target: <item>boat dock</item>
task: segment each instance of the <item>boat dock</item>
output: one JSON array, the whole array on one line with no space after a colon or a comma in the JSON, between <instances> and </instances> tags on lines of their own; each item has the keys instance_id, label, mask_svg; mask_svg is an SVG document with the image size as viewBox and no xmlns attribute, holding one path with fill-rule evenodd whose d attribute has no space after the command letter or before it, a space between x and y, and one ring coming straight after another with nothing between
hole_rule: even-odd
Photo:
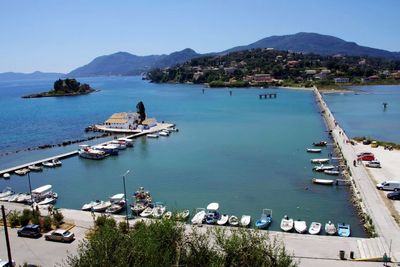
<instances>
[{"instance_id":1,"label":"boat dock","mask_svg":"<svg viewBox=\"0 0 400 267\"><path fill-rule=\"evenodd\" d=\"M259 94L259 99L268 99L277 98L277 93L266 93L262 94Z\"/></svg>"}]
</instances>

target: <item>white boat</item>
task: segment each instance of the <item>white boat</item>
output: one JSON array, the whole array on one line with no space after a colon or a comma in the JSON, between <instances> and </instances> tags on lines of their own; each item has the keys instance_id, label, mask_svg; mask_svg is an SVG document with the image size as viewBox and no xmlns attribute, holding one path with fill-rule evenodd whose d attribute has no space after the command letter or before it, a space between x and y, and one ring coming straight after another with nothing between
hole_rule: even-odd
<instances>
[{"instance_id":1,"label":"white boat","mask_svg":"<svg viewBox=\"0 0 400 267\"><path fill-rule=\"evenodd\" d=\"M294 227L296 231L297 232L301 234L306 232L307 230L307 226L305 221L301 221L299 220L294 222Z\"/></svg>"},{"instance_id":2,"label":"white boat","mask_svg":"<svg viewBox=\"0 0 400 267\"><path fill-rule=\"evenodd\" d=\"M146 134L147 138L157 138L160 136L157 134L147 134L147 136Z\"/></svg>"},{"instance_id":3,"label":"white boat","mask_svg":"<svg viewBox=\"0 0 400 267\"><path fill-rule=\"evenodd\" d=\"M336 170L324 170L324 173L328 175L339 175L340 173L340 171Z\"/></svg>"},{"instance_id":4,"label":"white boat","mask_svg":"<svg viewBox=\"0 0 400 267\"><path fill-rule=\"evenodd\" d=\"M89 203L84 204L81 209L83 211L90 211L92 208L101 203L99 200L95 200L97 201L92 201Z\"/></svg>"},{"instance_id":5,"label":"white boat","mask_svg":"<svg viewBox=\"0 0 400 267\"><path fill-rule=\"evenodd\" d=\"M93 149L103 151L107 154L110 155L118 155L119 153L119 145L112 144L108 143L104 144L98 145L92 147Z\"/></svg>"},{"instance_id":6,"label":"white boat","mask_svg":"<svg viewBox=\"0 0 400 267\"><path fill-rule=\"evenodd\" d=\"M317 222L312 222L310 225L308 232L313 235L316 235L320 233L321 229L321 223Z\"/></svg>"},{"instance_id":7,"label":"white boat","mask_svg":"<svg viewBox=\"0 0 400 267\"><path fill-rule=\"evenodd\" d=\"M327 163L329 162L329 158L318 158L316 159L311 159L311 163L317 163L321 164L323 163Z\"/></svg>"},{"instance_id":8,"label":"white boat","mask_svg":"<svg viewBox=\"0 0 400 267\"><path fill-rule=\"evenodd\" d=\"M153 208L151 207L147 207L145 210L140 213L140 216L143 217L149 217L151 216L153 212Z\"/></svg>"},{"instance_id":9,"label":"white boat","mask_svg":"<svg viewBox=\"0 0 400 267\"><path fill-rule=\"evenodd\" d=\"M194 224L202 224L204 219L205 219L206 213L205 209L203 208L197 208L196 210L196 214L194 216L191 221L193 225Z\"/></svg>"},{"instance_id":10,"label":"white boat","mask_svg":"<svg viewBox=\"0 0 400 267\"><path fill-rule=\"evenodd\" d=\"M125 199L125 195L123 193L119 193L117 194L116 194L110 197L110 202L113 203L117 203Z\"/></svg>"},{"instance_id":11,"label":"white boat","mask_svg":"<svg viewBox=\"0 0 400 267\"><path fill-rule=\"evenodd\" d=\"M172 212L171 211L167 211L167 213L166 211L162 217L163 219L167 219L168 220L172 218Z\"/></svg>"},{"instance_id":12,"label":"white boat","mask_svg":"<svg viewBox=\"0 0 400 267\"><path fill-rule=\"evenodd\" d=\"M9 196L8 201L9 202L17 202L18 197L20 197L21 193L16 193L18 194L15 194L11 196Z\"/></svg>"},{"instance_id":13,"label":"white boat","mask_svg":"<svg viewBox=\"0 0 400 267\"><path fill-rule=\"evenodd\" d=\"M32 198L30 194L28 193L22 193L24 194L20 194L19 196L16 200L17 203L25 203L31 200Z\"/></svg>"},{"instance_id":14,"label":"white boat","mask_svg":"<svg viewBox=\"0 0 400 267\"><path fill-rule=\"evenodd\" d=\"M125 207L126 209L126 204L125 199L121 199L120 201L112 203L112 205L104 211L107 213L113 214L117 214L121 212Z\"/></svg>"},{"instance_id":15,"label":"white boat","mask_svg":"<svg viewBox=\"0 0 400 267\"><path fill-rule=\"evenodd\" d=\"M322 179L312 178L312 182L317 184L328 185L332 185L334 184L334 180L328 179Z\"/></svg>"},{"instance_id":16,"label":"white boat","mask_svg":"<svg viewBox=\"0 0 400 267\"><path fill-rule=\"evenodd\" d=\"M39 187L33 190L32 189L32 194L43 194L52 190L52 185L46 185Z\"/></svg>"},{"instance_id":17,"label":"white boat","mask_svg":"<svg viewBox=\"0 0 400 267\"><path fill-rule=\"evenodd\" d=\"M233 216L230 216L228 220L229 224L229 225L233 226L237 226L239 225L239 221L238 217L235 216L235 215L231 215Z\"/></svg>"},{"instance_id":18,"label":"white boat","mask_svg":"<svg viewBox=\"0 0 400 267\"><path fill-rule=\"evenodd\" d=\"M110 141L109 144L118 145L118 149L121 150L122 150L126 149L127 145L125 141L113 140L114 141Z\"/></svg>"},{"instance_id":19,"label":"white boat","mask_svg":"<svg viewBox=\"0 0 400 267\"><path fill-rule=\"evenodd\" d=\"M218 211L219 207L219 203L215 202L208 204L206 208L206 216L205 220L207 224L215 224L218 220L220 216L219 212Z\"/></svg>"},{"instance_id":20,"label":"white boat","mask_svg":"<svg viewBox=\"0 0 400 267\"><path fill-rule=\"evenodd\" d=\"M41 201L36 204L40 205L44 205L53 204L55 203L57 199L53 197L47 197Z\"/></svg>"},{"instance_id":21,"label":"white boat","mask_svg":"<svg viewBox=\"0 0 400 267\"><path fill-rule=\"evenodd\" d=\"M171 132L179 132L179 129L175 127L171 127L173 128L169 128L167 129Z\"/></svg>"},{"instance_id":22,"label":"white boat","mask_svg":"<svg viewBox=\"0 0 400 267\"><path fill-rule=\"evenodd\" d=\"M0 198L7 197L13 195L14 193L10 187L6 187L0 194Z\"/></svg>"},{"instance_id":23,"label":"white boat","mask_svg":"<svg viewBox=\"0 0 400 267\"><path fill-rule=\"evenodd\" d=\"M327 221L329 222L325 224L325 232L329 235L335 235L337 233L337 229L335 225L335 223L334 225L331 221Z\"/></svg>"},{"instance_id":24,"label":"white boat","mask_svg":"<svg viewBox=\"0 0 400 267\"><path fill-rule=\"evenodd\" d=\"M249 227L249 226L251 222L251 216L249 215L242 215L242 216L240 220L240 225L243 227Z\"/></svg>"},{"instance_id":25,"label":"white boat","mask_svg":"<svg viewBox=\"0 0 400 267\"><path fill-rule=\"evenodd\" d=\"M43 167L36 165L31 165L27 167L32 171L38 172L43 171Z\"/></svg>"},{"instance_id":26,"label":"white boat","mask_svg":"<svg viewBox=\"0 0 400 267\"><path fill-rule=\"evenodd\" d=\"M222 214L219 220L217 220L217 224L220 225L225 225L227 224L229 219L229 215L225 214Z\"/></svg>"},{"instance_id":27,"label":"white boat","mask_svg":"<svg viewBox=\"0 0 400 267\"><path fill-rule=\"evenodd\" d=\"M99 160L99 159L103 159L108 155L105 152L100 150L94 149L87 145L81 145L79 151L79 156L83 158Z\"/></svg>"},{"instance_id":28,"label":"white boat","mask_svg":"<svg viewBox=\"0 0 400 267\"><path fill-rule=\"evenodd\" d=\"M52 162L48 161L44 162L41 164L45 167L46 167L50 168L55 166Z\"/></svg>"},{"instance_id":29,"label":"white boat","mask_svg":"<svg viewBox=\"0 0 400 267\"><path fill-rule=\"evenodd\" d=\"M322 165L321 163L321 165L313 167L313 170L317 172L324 172L326 170L331 170L335 169L335 166L331 165Z\"/></svg>"},{"instance_id":30,"label":"white boat","mask_svg":"<svg viewBox=\"0 0 400 267\"><path fill-rule=\"evenodd\" d=\"M290 218L286 215L282 218L281 223L281 225L280 226L283 231L288 232L292 230L294 226L294 220Z\"/></svg>"},{"instance_id":31,"label":"white boat","mask_svg":"<svg viewBox=\"0 0 400 267\"><path fill-rule=\"evenodd\" d=\"M160 202L156 202L152 212L152 217L155 218L161 218L163 214L164 214L166 210L166 206L162 205L164 204Z\"/></svg>"},{"instance_id":32,"label":"white boat","mask_svg":"<svg viewBox=\"0 0 400 267\"><path fill-rule=\"evenodd\" d=\"M160 131L159 134L161 136L165 136L163 137L168 136L169 136L169 132L164 131Z\"/></svg>"},{"instance_id":33,"label":"white boat","mask_svg":"<svg viewBox=\"0 0 400 267\"><path fill-rule=\"evenodd\" d=\"M307 148L306 152L307 151L309 153L321 153L322 149L311 148Z\"/></svg>"},{"instance_id":34,"label":"white boat","mask_svg":"<svg viewBox=\"0 0 400 267\"><path fill-rule=\"evenodd\" d=\"M128 138L118 138L118 141L123 141L125 142L127 147L133 147L133 140Z\"/></svg>"},{"instance_id":35,"label":"white boat","mask_svg":"<svg viewBox=\"0 0 400 267\"><path fill-rule=\"evenodd\" d=\"M189 210L185 210L181 212L178 212L176 215L176 220L182 221L186 221L190 214L190 211Z\"/></svg>"},{"instance_id":36,"label":"white boat","mask_svg":"<svg viewBox=\"0 0 400 267\"><path fill-rule=\"evenodd\" d=\"M55 159L53 159L51 163L53 163L54 166L61 166L62 164L62 162L57 158Z\"/></svg>"},{"instance_id":37,"label":"white boat","mask_svg":"<svg viewBox=\"0 0 400 267\"><path fill-rule=\"evenodd\" d=\"M29 171L30 173L30 169L28 168L25 168L17 170L14 172L18 175L22 176L28 173Z\"/></svg>"},{"instance_id":38,"label":"white boat","mask_svg":"<svg viewBox=\"0 0 400 267\"><path fill-rule=\"evenodd\" d=\"M5 202L9 201L10 197L11 198L16 194L11 194L13 195L5 196L0 198L0 201L5 201Z\"/></svg>"},{"instance_id":39,"label":"white boat","mask_svg":"<svg viewBox=\"0 0 400 267\"><path fill-rule=\"evenodd\" d=\"M113 204L109 201L102 201L97 205L93 206L92 210L95 212L106 212L104 211L112 205Z\"/></svg>"},{"instance_id":40,"label":"white boat","mask_svg":"<svg viewBox=\"0 0 400 267\"><path fill-rule=\"evenodd\" d=\"M3 176L4 179L9 179L10 178L10 174L8 173L4 173Z\"/></svg>"}]
</instances>

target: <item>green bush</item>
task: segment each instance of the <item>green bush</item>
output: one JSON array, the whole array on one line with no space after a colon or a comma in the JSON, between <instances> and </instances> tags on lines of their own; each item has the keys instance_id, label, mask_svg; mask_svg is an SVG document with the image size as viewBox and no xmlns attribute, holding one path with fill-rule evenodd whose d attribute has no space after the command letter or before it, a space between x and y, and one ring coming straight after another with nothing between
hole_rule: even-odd
<instances>
[{"instance_id":1,"label":"green bush","mask_svg":"<svg viewBox=\"0 0 400 267\"><path fill-rule=\"evenodd\" d=\"M19 225L20 225L19 214L17 211L12 211L8 216L8 220L11 227L14 228Z\"/></svg>"},{"instance_id":2,"label":"green bush","mask_svg":"<svg viewBox=\"0 0 400 267\"><path fill-rule=\"evenodd\" d=\"M25 225L29 224L30 221L32 217L32 211L29 209L24 209L22 213L19 217L19 219L21 226L25 226Z\"/></svg>"},{"instance_id":3,"label":"green bush","mask_svg":"<svg viewBox=\"0 0 400 267\"><path fill-rule=\"evenodd\" d=\"M45 216L43 219L43 225L42 227L44 231L48 231L52 229L51 227L52 225L52 220L50 216Z\"/></svg>"},{"instance_id":4,"label":"green bush","mask_svg":"<svg viewBox=\"0 0 400 267\"><path fill-rule=\"evenodd\" d=\"M115 227L116 225L116 224L115 220L111 217L105 216L106 215L102 215L96 218L95 224L97 227L101 227L106 226Z\"/></svg>"},{"instance_id":5,"label":"green bush","mask_svg":"<svg viewBox=\"0 0 400 267\"><path fill-rule=\"evenodd\" d=\"M64 217L62 213L60 211L56 210L53 214L53 221L54 225L58 228L63 222Z\"/></svg>"}]
</instances>

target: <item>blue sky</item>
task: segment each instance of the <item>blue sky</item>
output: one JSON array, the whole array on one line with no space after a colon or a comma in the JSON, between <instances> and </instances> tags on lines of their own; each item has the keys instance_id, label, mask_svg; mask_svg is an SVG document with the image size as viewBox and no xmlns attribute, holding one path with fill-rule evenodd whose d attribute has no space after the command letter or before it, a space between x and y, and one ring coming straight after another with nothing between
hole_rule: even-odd
<instances>
[{"instance_id":1,"label":"blue sky","mask_svg":"<svg viewBox=\"0 0 400 267\"><path fill-rule=\"evenodd\" d=\"M0 72L13 71L19 72L46 71L68 72L75 68L88 63L97 56L123 51L139 55L169 53L189 47L201 53L225 50L234 46L248 44L268 36L290 34L304 31L331 35L363 45L393 51L400 51L400 24L398 14L400 10L400 1L396 0L375 1L369 0L360 1L324 0L200 0L149 0L143 1L123 0L0 0Z\"/></svg>"}]
</instances>

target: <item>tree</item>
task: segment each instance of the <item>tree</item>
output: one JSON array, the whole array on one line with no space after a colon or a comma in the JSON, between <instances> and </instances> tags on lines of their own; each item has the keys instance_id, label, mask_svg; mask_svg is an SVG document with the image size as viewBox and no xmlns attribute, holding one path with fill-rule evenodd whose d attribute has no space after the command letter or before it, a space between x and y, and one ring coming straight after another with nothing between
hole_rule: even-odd
<instances>
[{"instance_id":1,"label":"tree","mask_svg":"<svg viewBox=\"0 0 400 267\"><path fill-rule=\"evenodd\" d=\"M136 105L137 113L139 113L140 120L141 122L145 120L146 119L145 108L145 107L142 101L141 101Z\"/></svg>"}]
</instances>

